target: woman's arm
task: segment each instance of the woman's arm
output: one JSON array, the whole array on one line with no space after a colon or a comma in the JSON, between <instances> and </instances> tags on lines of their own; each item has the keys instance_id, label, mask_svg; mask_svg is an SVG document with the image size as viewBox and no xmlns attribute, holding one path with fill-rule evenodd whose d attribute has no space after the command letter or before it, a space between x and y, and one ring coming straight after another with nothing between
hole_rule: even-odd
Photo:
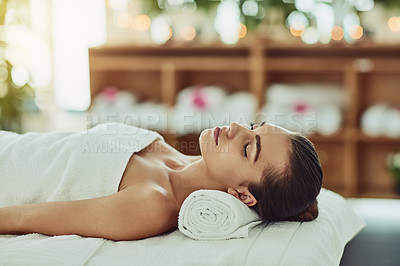
<instances>
[{"instance_id":1,"label":"woman's arm","mask_svg":"<svg viewBox=\"0 0 400 266\"><path fill-rule=\"evenodd\" d=\"M18 229L20 227L21 215L21 210L20 206L10 206L12 207L8 207L0 208L0 235L3 234L19 234Z\"/></svg>"},{"instance_id":2,"label":"woman's arm","mask_svg":"<svg viewBox=\"0 0 400 266\"><path fill-rule=\"evenodd\" d=\"M63 235L74 234L91 237L99 237L114 240L131 240L140 239L157 235L176 228L177 220L173 207L168 199L162 194L156 190L143 190L129 188L110 196L86 200L82 200L61 202L54 202L15 206L0 208L0 234L15 234L38 233L49 235Z\"/></svg>"}]
</instances>

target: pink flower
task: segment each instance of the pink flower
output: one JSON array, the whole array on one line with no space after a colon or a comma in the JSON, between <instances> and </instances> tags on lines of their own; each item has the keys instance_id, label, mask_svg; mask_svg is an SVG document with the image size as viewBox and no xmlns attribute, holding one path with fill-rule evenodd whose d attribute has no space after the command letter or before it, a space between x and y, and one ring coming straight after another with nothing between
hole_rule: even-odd
<instances>
[{"instance_id":1,"label":"pink flower","mask_svg":"<svg viewBox=\"0 0 400 266\"><path fill-rule=\"evenodd\" d=\"M309 109L309 105L305 103L299 102L298 103L294 103L294 104L293 108L294 112L303 114Z\"/></svg>"},{"instance_id":2,"label":"pink flower","mask_svg":"<svg viewBox=\"0 0 400 266\"><path fill-rule=\"evenodd\" d=\"M119 91L117 87L113 86L107 86L102 90L101 94L105 101L109 104L113 103L116 99L116 96L118 92Z\"/></svg>"},{"instance_id":3,"label":"pink flower","mask_svg":"<svg viewBox=\"0 0 400 266\"><path fill-rule=\"evenodd\" d=\"M199 86L195 88L193 94L193 98L192 102L194 105L195 106L200 109L206 109L207 105L206 97L204 93L202 91L203 86Z\"/></svg>"}]
</instances>

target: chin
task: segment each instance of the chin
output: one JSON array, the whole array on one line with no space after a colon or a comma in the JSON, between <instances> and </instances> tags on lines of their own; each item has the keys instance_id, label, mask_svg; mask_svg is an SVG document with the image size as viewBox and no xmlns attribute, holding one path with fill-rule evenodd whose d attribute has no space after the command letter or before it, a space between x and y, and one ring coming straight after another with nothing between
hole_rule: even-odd
<instances>
[{"instance_id":1,"label":"chin","mask_svg":"<svg viewBox=\"0 0 400 266\"><path fill-rule=\"evenodd\" d=\"M208 135L213 131L210 129L204 129L200 134L199 139L199 143L206 141L207 141L206 139L211 136Z\"/></svg>"},{"instance_id":2,"label":"chin","mask_svg":"<svg viewBox=\"0 0 400 266\"><path fill-rule=\"evenodd\" d=\"M212 129L206 129L202 131L199 137L199 141L200 151L202 155L206 152L207 153L206 149L210 149L210 145L214 144L209 141L213 139L213 136L210 136L210 133L212 133Z\"/></svg>"},{"instance_id":3,"label":"chin","mask_svg":"<svg viewBox=\"0 0 400 266\"><path fill-rule=\"evenodd\" d=\"M203 144L206 133L207 134L206 130L203 130L200 134L199 138L198 140L200 149L200 153L203 154Z\"/></svg>"}]
</instances>

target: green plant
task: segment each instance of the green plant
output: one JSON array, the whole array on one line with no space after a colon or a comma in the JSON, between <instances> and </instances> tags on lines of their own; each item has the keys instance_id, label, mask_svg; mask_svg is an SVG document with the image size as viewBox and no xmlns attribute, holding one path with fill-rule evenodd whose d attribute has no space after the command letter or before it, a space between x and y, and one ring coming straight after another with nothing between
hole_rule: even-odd
<instances>
[{"instance_id":1,"label":"green plant","mask_svg":"<svg viewBox=\"0 0 400 266\"><path fill-rule=\"evenodd\" d=\"M0 130L6 130L18 132L21 132L21 118L22 114L25 109L25 105L28 99L32 99L34 96L34 92L31 86L27 83L23 85L19 86L13 82L11 73L12 73L13 66L7 59L5 55L5 51L7 44L2 38L1 34L4 32L4 29L7 25L5 19L7 11L7 7L10 2L16 5L19 4L26 4L29 2L23 1L14 1L0 0L0 27L3 29L0 32Z\"/></svg>"},{"instance_id":2,"label":"green plant","mask_svg":"<svg viewBox=\"0 0 400 266\"><path fill-rule=\"evenodd\" d=\"M271 8L278 8L283 10L285 17L291 13L295 8L293 3L285 3L281 0L257 0L258 5L265 10ZM144 8L143 12L152 16L159 14L164 12L164 9L168 8L167 4L163 4L169 2L166 0L144 0L143 3ZM240 8L242 21L247 27L250 31L256 29L258 25L262 20L264 16L263 15L251 16L246 16L243 12L242 7L246 0L238 0L238 4ZM218 6L221 1L219 0L193 0L196 4L197 9L201 9L207 12ZM184 7L185 3L181 6ZM174 7L175 9L178 7Z\"/></svg>"},{"instance_id":3,"label":"green plant","mask_svg":"<svg viewBox=\"0 0 400 266\"><path fill-rule=\"evenodd\" d=\"M378 3L383 5L384 7L391 8L395 7L400 8L400 1L398 0L374 0L376 4Z\"/></svg>"},{"instance_id":4,"label":"green plant","mask_svg":"<svg viewBox=\"0 0 400 266\"><path fill-rule=\"evenodd\" d=\"M256 0L258 5L266 10L270 8L278 8L282 10L284 17L287 17L292 11L296 10L294 4L295 0ZM168 0L142 0L144 8L143 12L147 13L151 16L159 14L164 12L164 9L168 8ZM250 30L256 29L258 25L262 20L262 16L247 16L243 14L242 7L246 0L238 0L239 7L241 8L241 13L242 21L248 28ZM211 10L217 6L222 0L194 0L198 9L202 9L207 12ZM374 0L376 4L382 4L386 9L396 8L400 8L400 0ZM322 0L318 2L331 2ZM186 4L189 2L185 2L182 7ZM341 0L344 2L345 0ZM178 7L174 7L175 9Z\"/></svg>"},{"instance_id":5,"label":"green plant","mask_svg":"<svg viewBox=\"0 0 400 266\"><path fill-rule=\"evenodd\" d=\"M387 155L386 160L386 164L387 168L391 171L392 175L397 182L400 182L400 151L392 153L391 153Z\"/></svg>"},{"instance_id":6,"label":"green plant","mask_svg":"<svg viewBox=\"0 0 400 266\"><path fill-rule=\"evenodd\" d=\"M0 58L0 130L6 130L20 132L21 130L21 116L24 110L24 104L27 99L33 96L33 91L32 87L27 84L20 87L16 86L12 81L11 74L12 66L10 62L4 58Z\"/></svg>"}]
</instances>

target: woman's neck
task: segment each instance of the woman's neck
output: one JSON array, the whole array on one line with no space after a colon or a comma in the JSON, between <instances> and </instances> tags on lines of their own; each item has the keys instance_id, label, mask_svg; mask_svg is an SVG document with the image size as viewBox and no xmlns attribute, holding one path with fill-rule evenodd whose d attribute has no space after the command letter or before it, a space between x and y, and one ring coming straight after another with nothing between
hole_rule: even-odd
<instances>
[{"instance_id":1,"label":"woman's neck","mask_svg":"<svg viewBox=\"0 0 400 266\"><path fill-rule=\"evenodd\" d=\"M228 189L224 186L216 181L208 174L206 166L202 157L200 156L190 156L189 163L177 169L169 169L169 179L174 195L178 209L189 194L197 190L202 189L211 189L225 191Z\"/></svg>"}]
</instances>

